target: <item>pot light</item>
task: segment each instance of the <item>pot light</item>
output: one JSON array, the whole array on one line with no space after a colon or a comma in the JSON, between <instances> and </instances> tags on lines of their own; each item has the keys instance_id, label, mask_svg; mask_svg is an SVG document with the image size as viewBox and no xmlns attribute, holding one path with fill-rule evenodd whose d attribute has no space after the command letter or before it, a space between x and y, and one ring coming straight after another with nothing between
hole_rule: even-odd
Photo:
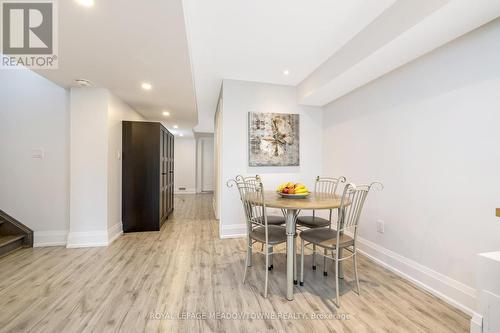
<instances>
[{"instance_id":1,"label":"pot light","mask_svg":"<svg viewBox=\"0 0 500 333\"><path fill-rule=\"evenodd\" d=\"M284 76L285 74L287 77L290 73L290 70L286 69L283 71Z\"/></svg>"},{"instance_id":2,"label":"pot light","mask_svg":"<svg viewBox=\"0 0 500 333\"><path fill-rule=\"evenodd\" d=\"M179 128L178 125L174 125L173 127L174 129L178 129Z\"/></svg>"},{"instance_id":3,"label":"pot light","mask_svg":"<svg viewBox=\"0 0 500 333\"><path fill-rule=\"evenodd\" d=\"M168 116L166 117L170 116L170 112L166 111L163 111L163 116Z\"/></svg>"},{"instance_id":4,"label":"pot light","mask_svg":"<svg viewBox=\"0 0 500 333\"><path fill-rule=\"evenodd\" d=\"M94 5L94 0L77 0L78 3L83 6L88 7L93 7Z\"/></svg>"},{"instance_id":5,"label":"pot light","mask_svg":"<svg viewBox=\"0 0 500 333\"><path fill-rule=\"evenodd\" d=\"M149 83L145 83L147 82L143 83L142 82L141 88L142 86L142 89L146 90L150 90L152 89L152 85Z\"/></svg>"},{"instance_id":6,"label":"pot light","mask_svg":"<svg viewBox=\"0 0 500 333\"><path fill-rule=\"evenodd\" d=\"M181 133L180 132L179 136L182 137L185 135Z\"/></svg>"}]
</instances>

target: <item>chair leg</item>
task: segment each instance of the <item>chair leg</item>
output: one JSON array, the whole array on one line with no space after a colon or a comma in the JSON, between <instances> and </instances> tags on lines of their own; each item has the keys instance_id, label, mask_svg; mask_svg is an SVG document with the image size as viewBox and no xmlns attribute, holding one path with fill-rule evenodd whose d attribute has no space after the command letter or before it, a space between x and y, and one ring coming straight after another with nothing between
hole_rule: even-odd
<instances>
[{"instance_id":1,"label":"chair leg","mask_svg":"<svg viewBox=\"0 0 500 333\"><path fill-rule=\"evenodd\" d=\"M335 275L336 293L336 306L339 307L340 307L339 287L339 263L338 250L336 250L335 253Z\"/></svg>"},{"instance_id":2,"label":"chair leg","mask_svg":"<svg viewBox=\"0 0 500 333\"><path fill-rule=\"evenodd\" d=\"M316 246L317 245L313 244L313 248L312 261L313 262L312 265L312 269L315 270L316 270L316 260L315 256L316 250Z\"/></svg>"},{"instance_id":3,"label":"chair leg","mask_svg":"<svg viewBox=\"0 0 500 333\"><path fill-rule=\"evenodd\" d=\"M270 253L269 265L268 270L272 270L273 268L273 247L271 246L269 246L269 255Z\"/></svg>"},{"instance_id":4,"label":"chair leg","mask_svg":"<svg viewBox=\"0 0 500 333\"><path fill-rule=\"evenodd\" d=\"M357 294L360 295L360 291L358 275L357 264L357 256L356 251L353 256L354 273L355 277L357 290Z\"/></svg>"},{"instance_id":5,"label":"chair leg","mask_svg":"<svg viewBox=\"0 0 500 333\"><path fill-rule=\"evenodd\" d=\"M323 266L323 275L326 276L328 275L327 270L326 261L327 251L328 250L324 249Z\"/></svg>"},{"instance_id":6,"label":"chair leg","mask_svg":"<svg viewBox=\"0 0 500 333\"><path fill-rule=\"evenodd\" d=\"M300 286L302 286L304 285L303 280L304 282L304 241L305 240L301 239L301 262L300 279Z\"/></svg>"},{"instance_id":7,"label":"chair leg","mask_svg":"<svg viewBox=\"0 0 500 333\"><path fill-rule=\"evenodd\" d=\"M253 246L252 241L249 237L248 240L248 253L247 251L248 259L248 267L250 267L252 266L252 262Z\"/></svg>"},{"instance_id":8,"label":"chair leg","mask_svg":"<svg viewBox=\"0 0 500 333\"><path fill-rule=\"evenodd\" d=\"M269 252L268 250L269 248L266 243L265 250L265 258L266 258L265 262L266 266L265 273L265 283L264 298L267 298L268 292L268 277L269 273L268 269L269 265Z\"/></svg>"},{"instance_id":9,"label":"chair leg","mask_svg":"<svg viewBox=\"0 0 500 333\"><path fill-rule=\"evenodd\" d=\"M251 250L251 242L250 239L247 245L247 252L245 262L245 267L243 280L243 284L245 284L246 280L247 272L249 266L250 268L251 264Z\"/></svg>"}]
</instances>

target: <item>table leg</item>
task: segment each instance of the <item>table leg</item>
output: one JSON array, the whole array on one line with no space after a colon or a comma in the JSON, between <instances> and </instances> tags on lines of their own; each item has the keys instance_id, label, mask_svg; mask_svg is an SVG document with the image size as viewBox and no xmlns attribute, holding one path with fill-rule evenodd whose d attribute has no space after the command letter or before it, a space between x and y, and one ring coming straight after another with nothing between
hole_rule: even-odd
<instances>
[{"instance_id":1,"label":"table leg","mask_svg":"<svg viewBox=\"0 0 500 333\"><path fill-rule=\"evenodd\" d=\"M296 216L296 210L292 209L288 209L286 212L286 222L287 244L287 299L291 301L294 299L293 289L294 287L294 263L296 254L295 252L295 238Z\"/></svg>"}]
</instances>

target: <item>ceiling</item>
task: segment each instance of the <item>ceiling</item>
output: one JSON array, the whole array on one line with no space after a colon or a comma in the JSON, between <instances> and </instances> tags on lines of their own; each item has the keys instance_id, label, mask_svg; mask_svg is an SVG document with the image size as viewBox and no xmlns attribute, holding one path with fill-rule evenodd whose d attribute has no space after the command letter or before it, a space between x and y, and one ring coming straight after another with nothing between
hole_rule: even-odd
<instances>
[{"instance_id":1,"label":"ceiling","mask_svg":"<svg viewBox=\"0 0 500 333\"><path fill-rule=\"evenodd\" d=\"M92 81L95 86L107 88L148 119L163 122L171 129L176 123L187 135L198 122L195 94L185 28L182 0L147 0L149 1L96 0L93 7L84 7L74 0L59 1L59 70L36 71L63 87L75 87L75 79L83 78ZM142 82L149 82L153 87L149 92L141 88ZM161 114L168 110L172 115L167 118Z\"/></svg>"},{"instance_id":2,"label":"ceiling","mask_svg":"<svg viewBox=\"0 0 500 333\"><path fill-rule=\"evenodd\" d=\"M59 69L37 72L64 87L75 87L75 79L86 79L93 82L94 86L107 88L148 119L162 122L169 128L179 125L177 133L192 137L193 132L213 132L213 120L223 78L288 85L297 87L298 104L322 106L432 50L500 16L500 0L295 0L150 0L146 2L127 0L95 0L95 7L83 7L75 0L59 1ZM143 82L151 83L153 87L149 92L140 88ZM168 118L161 114L167 110L171 114Z\"/></svg>"},{"instance_id":3,"label":"ceiling","mask_svg":"<svg viewBox=\"0 0 500 333\"><path fill-rule=\"evenodd\" d=\"M235 79L289 85L297 85L309 74L344 44L392 4L396 0L351 0L347 1L319 0L251 0L220 0L216 1L196 0L184 0L186 22L192 57L200 124L195 129L202 132L213 132L213 117L216 107L222 79ZM282 73L286 68L291 73L287 76Z\"/></svg>"},{"instance_id":4,"label":"ceiling","mask_svg":"<svg viewBox=\"0 0 500 333\"><path fill-rule=\"evenodd\" d=\"M195 130L209 132L213 130L213 119L223 78L288 85L297 87L297 103L304 105L323 106L362 86L367 83L500 16L500 0L363 0L272 0L220 0L216 1L196 0L184 0L187 31L191 52L197 99L199 123ZM288 70L290 75L284 75L284 70Z\"/></svg>"}]
</instances>

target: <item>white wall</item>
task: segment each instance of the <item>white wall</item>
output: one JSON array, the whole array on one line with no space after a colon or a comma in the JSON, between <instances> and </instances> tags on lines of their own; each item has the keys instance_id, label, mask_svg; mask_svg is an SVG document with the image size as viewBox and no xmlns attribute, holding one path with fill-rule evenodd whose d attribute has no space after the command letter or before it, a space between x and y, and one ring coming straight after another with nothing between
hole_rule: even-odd
<instances>
[{"instance_id":1,"label":"white wall","mask_svg":"<svg viewBox=\"0 0 500 333\"><path fill-rule=\"evenodd\" d=\"M203 192L209 192L214 190L214 138L213 137L209 138L205 138L202 142L202 146L201 153L202 153L201 160L202 175L201 184L201 188Z\"/></svg>"},{"instance_id":2,"label":"white wall","mask_svg":"<svg viewBox=\"0 0 500 333\"><path fill-rule=\"evenodd\" d=\"M73 247L97 245L106 245L108 238L107 230L108 210L107 202L108 198L108 168L107 164L108 150L107 144L108 136L107 118L108 102L108 93L107 89L83 88L71 88L70 113L71 160L70 169L70 229L68 237L68 246Z\"/></svg>"},{"instance_id":3,"label":"white wall","mask_svg":"<svg viewBox=\"0 0 500 333\"><path fill-rule=\"evenodd\" d=\"M202 133L204 134L196 134L196 150L197 148L196 157L196 190L198 193L205 192L209 192L214 191L214 179L215 173L214 168L215 164L214 160L215 156L214 147L214 134Z\"/></svg>"},{"instance_id":4,"label":"white wall","mask_svg":"<svg viewBox=\"0 0 500 333\"><path fill-rule=\"evenodd\" d=\"M498 128L500 117L500 22L497 20L366 86L325 107L323 149L325 173L346 175L349 181L362 182L381 180L385 185L384 192L370 194L361 224L362 249L382 262L394 268L469 312L474 308L475 297L474 284L475 254L500 249L500 223L494 216L494 209L500 203L500 132ZM375 232L377 219L385 220L385 234Z\"/></svg>"},{"instance_id":5,"label":"white wall","mask_svg":"<svg viewBox=\"0 0 500 333\"><path fill-rule=\"evenodd\" d=\"M221 134L221 196L220 233L221 237L232 237L244 235L246 231L243 210L236 189L226 187L226 181L238 175L261 175L267 189L272 190L281 183L287 181L303 182L312 186L315 177L322 174L322 113L320 108L301 106L296 104L296 91L295 87L230 80L224 80L223 87L223 96ZM300 167L248 167L248 112L279 113L289 113L300 114Z\"/></svg>"},{"instance_id":6,"label":"white wall","mask_svg":"<svg viewBox=\"0 0 500 333\"><path fill-rule=\"evenodd\" d=\"M30 71L29 70L0 70L0 208L33 230L35 245L56 244L64 244L69 220L69 187L68 182L69 172L68 91ZM44 150L46 156L42 159L32 159L32 148Z\"/></svg>"},{"instance_id":7,"label":"white wall","mask_svg":"<svg viewBox=\"0 0 500 333\"><path fill-rule=\"evenodd\" d=\"M122 138L122 121L138 121L145 120L143 116L138 113L119 98L109 92L108 107L108 117L107 121L108 129L108 238L111 240L121 234L122 230Z\"/></svg>"},{"instance_id":8,"label":"white wall","mask_svg":"<svg viewBox=\"0 0 500 333\"><path fill-rule=\"evenodd\" d=\"M195 133L196 145L196 192L201 193L205 191L214 191L213 185L214 179L214 172L212 169L212 175L207 170L204 164L211 163L211 167L213 168L215 163L214 160L215 156L214 147L214 133ZM207 189L207 180L208 183L212 182L212 186L209 185ZM210 175L213 179L206 179L210 177ZM210 157L213 159L210 162Z\"/></svg>"},{"instance_id":9,"label":"white wall","mask_svg":"<svg viewBox=\"0 0 500 333\"><path fill-rule=\"evenodd\" d=\"M221 129L222 123L222 105L223 103L222 92L217 105L217 108L214 119L214 144L215 152L214 150L215 162L214 161L215 169L214 175L215 179L215 183L214 204L215 217L218 221L220 219L221 203L221 187L222 183L221 178L221 141L222 133Z\"/></svg>"},{"instance_id":10,"label":"white wall","mask_svg":"<svg viewBox=\"0 0 500 333\"><path fill-rule=\"evenodd\" d=\"M122 233L121 214L121 161L122 139L121 120L143 120L142 116L136 112L106 89L90 88L72 88L71 92L70 113L71 142L70 227L67 247L106 246Z\"/></svg>"},{"instance_id":11,"label":"white wall","mask_svg":"<svg viewBox=\"0 0 500 333\"><path fill-rule=\"evenodd\" d=\"M176 137L174 143L174 180L175 192L176 194L185 193L196 193L196 140L193 138L184 138ZM182 191L178 189L185 186L186 190Z\"/></svg>"}]
</instances>

